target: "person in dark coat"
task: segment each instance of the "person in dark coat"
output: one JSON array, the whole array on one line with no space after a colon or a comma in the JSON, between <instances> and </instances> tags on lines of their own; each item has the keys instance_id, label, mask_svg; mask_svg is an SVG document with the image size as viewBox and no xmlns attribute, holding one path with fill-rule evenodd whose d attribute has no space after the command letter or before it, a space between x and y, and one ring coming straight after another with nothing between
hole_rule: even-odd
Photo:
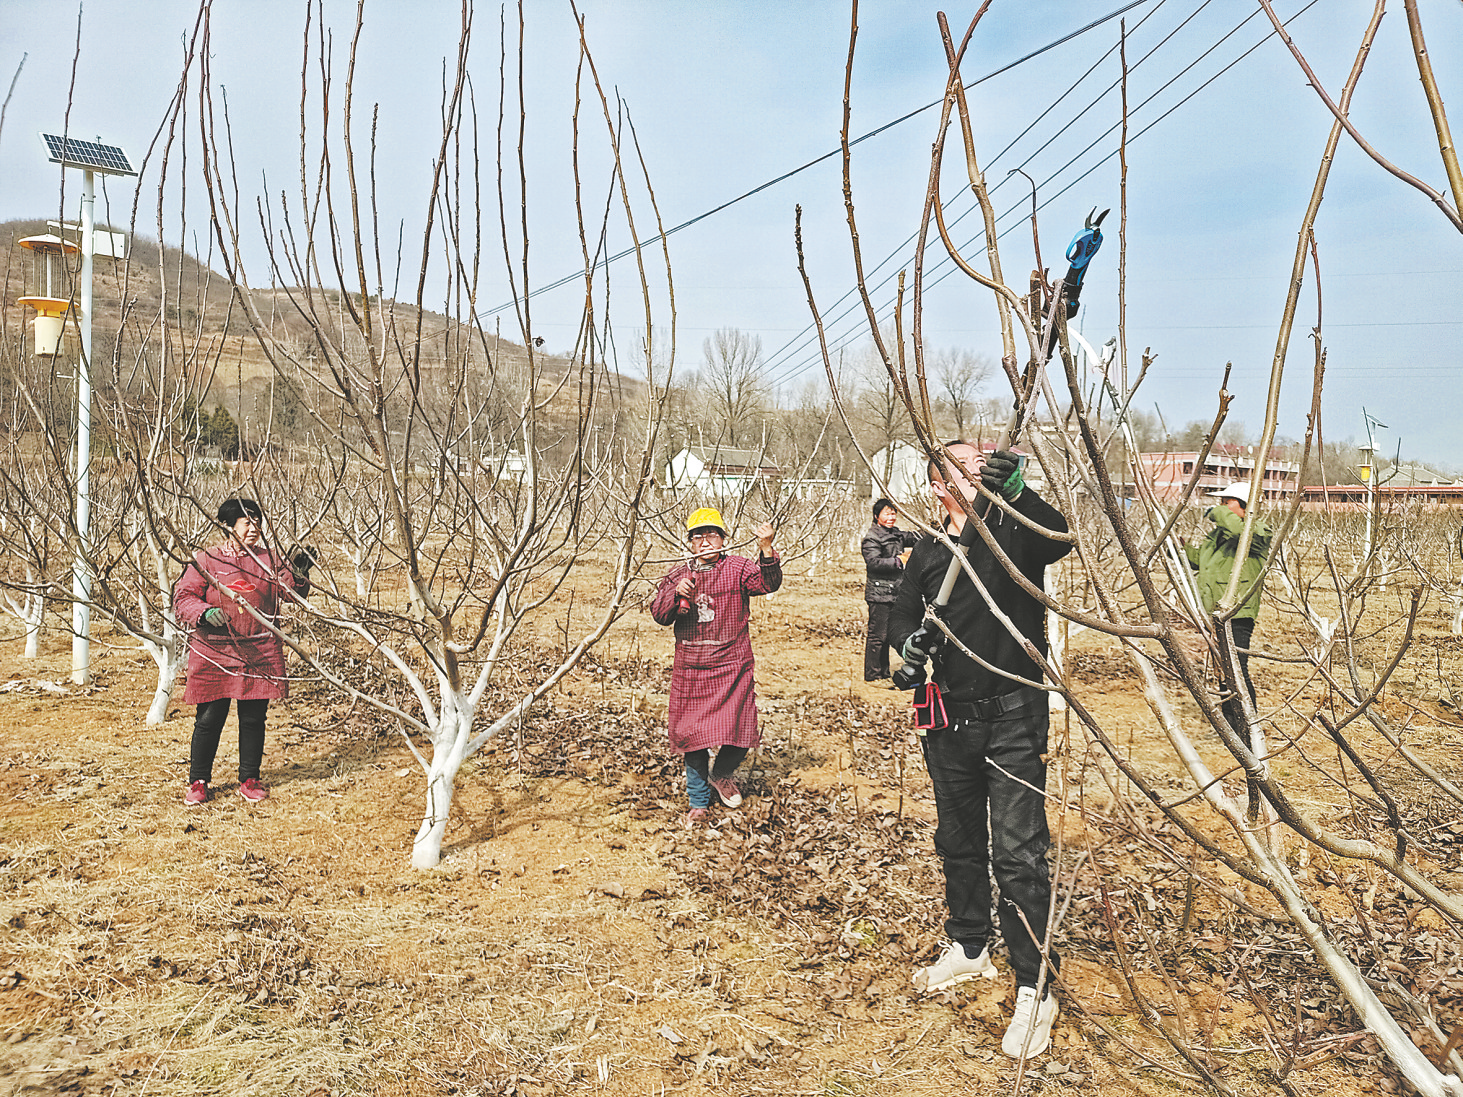
<instances>
[{"instance_id":1,"label":"person in dark coat","mask_svg":"<svg viewBox=\"0 0 1463 1097\"><path fill-rule=\"evenodd\" d=\"M897 527L898 511L888 498L879 498L873 504L873 524L862 539L861 550L866 566L865 600L868 605L868 625L864 661L864 680L869 682L890 678L887 630L889 614L904 568L903 553L914 546L921 536L917 531L902 531Z\"/></svg>"},{"instance_id":2,"label":"person in dark coat","mask_svg":"<svg viewBox=\"0 0 1463 1097\"><path fill-rule=\"evenodd\" d=\"M935 796L938 821L934 842L943 865L949 914L945 929L951 942L936 962L914 973L915 989L928 994L968 978L998 976L990 957L992 874L999 888L998 921L1018 988L1014 1015L1001 1046L1013 1058L1045 1052L1059 1007L1053 995L1043 992L1043 944L1051 903L1045 788L1049 709L1041 665L1026 649L1046 655L1046 607L1014 579L982 538L969 549L969 562L989 597L1019 634L1014 636L966 574L961 573L939 618L977 659L948 643L944 632L925 616L943 583L952 554L944 541L927 536L914 548L890 618L890 640L915 667L933 662L933 685L943 699L944 717L923 733L922 745ZM949 515L947 534L954 541L967 519L962 501L977 500L973 476L1005 505L982 498L974 504L990 535L1031 587L1043 589L1045 569L1072 550L1065 518L1024 484L1020 456L1001 450L986 456L967 442L948 443L949 483L930 462L931 487ZM1044 955L1052 971L1060 965L1054 950Z\"/></svg>"},{"instance_id":3,"label":"person in dark coat","mask_svg":"<svg viewBox=\"0 0 1463 1097\"><path fill-rule=\"evenodd\" d=\"M689 806L687 825L702 824L708 817L713 789L726 807L737 808L743 800L733 774L749 750L760 742L749 619L750 598L778 591L782 581L780 559L772 545L774 530L769 523L755 529L759 550L757 561L723 552L727 527L718 510L702 507L691 514L687 522L691 560L672 568L661 581L649 609L656 623L674 626L675 652L669 698L668 729L671 749L684 754ZM717 748L714 768L710 760L710 749Z\"/></svg>"},{"instance_id":4,"label":"person in dark coat","mask_svg":"<svg viewBox=\"0 0 1463 1097\"><path fill-rule=\"evenodd\" d=\"M308 573L315 560L313 551L299 548L288 562L261 544L263 509L251 498L228 498L218 507L217 520L229 536L223 543L197 552L173 590L173 606L179 623L192 628L184 700L197 706L190 756L189 784L183 803L192 808L211 799L210 782L219 741L232 701L238 701L240 796L253 804L267 798L270 792L259 780L269 701L289 695L282 641L249 611L277 625L282 604L295 594L303 596L310 588Z\"/></svg>"}]
</instances>

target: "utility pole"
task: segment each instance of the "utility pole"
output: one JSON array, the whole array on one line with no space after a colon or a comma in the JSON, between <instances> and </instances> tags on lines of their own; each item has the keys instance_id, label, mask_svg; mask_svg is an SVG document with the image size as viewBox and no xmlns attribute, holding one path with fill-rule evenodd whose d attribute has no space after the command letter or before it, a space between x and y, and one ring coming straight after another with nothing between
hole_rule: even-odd
<instances>
[{"instance_id":1,"label":"utility pole","mask_svg":"<svg viewBox=\"0 0 1463 1097\"><path fill-rule=\"evenodd\" d=\"M91 468L92 342L95 174L137 175L120 147L44 133L40 135L51 162L83 170L80 234L81 256L79 321L81 352L78 364L75 485L75 543L73 555L73 616L72 681L80 685L90 682L89 645L91 584L90 555L90 476Z\"/></svg>"},{"instance_id":2,"label":"utility pole","mask_svg":"<svg viewBox=\"0 0 1463 1097\"><path fill-rule=\"evenodd\" d=\"M1388 429L1387 425L1373 418L1363 406L1364 422L1367 434L1367 444L1361 448L1366 458L1366 463L1358 467L1366 486L1366 518L1363 560L1363 569L1368 569L1372 555L1374 530L1374 504L1375 486L1377 478L1376 457L1377 449L1374 436L1374 427Z\"/></svg>"}]
</instances>

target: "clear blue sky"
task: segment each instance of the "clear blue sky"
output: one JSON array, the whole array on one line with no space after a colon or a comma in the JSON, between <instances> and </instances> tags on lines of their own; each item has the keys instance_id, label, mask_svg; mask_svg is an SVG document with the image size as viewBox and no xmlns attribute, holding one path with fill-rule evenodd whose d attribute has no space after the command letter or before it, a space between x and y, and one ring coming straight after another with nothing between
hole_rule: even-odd
<instances>
[{"instance_id":1,"label":"clear blue sky","mask_svg":"<svg viewBox=\"0 0 1463 1097\"><path fill-rule=\"evenodd\" d=\"M1330 120L1289 55L1273 37L1186 103L1178 102L1267 35L1269 25L1255 3L1148 0L1126 13L1133 134L1129 155L1127 330L1132 360L1147 346L1159 356L1136 405L1161 408L1171 426L1212 416L1223 363L1233 361L1234 416L1256 434L1297 231ZM600 74L629 104L666 223L682 222L836 148L849 24L847 5L776 0L586 0L582 5ZM1407 457L1463 468L1454 409L1463 404L1460 236L1421 195L1388 177L1344 138L1318 224L1329 362L1323 426L1332 441L1362 434L1361 405L1390 427L1381 442ZM861 343L862 319L837 303L852 284L837 157L672 236L682 364L695 366L703 337L722 326L760 334L774 375L790 391L822 373L804 339L809 315L794 263L793 208L800 203L814 285L834 337ZM1112 206L1107 241L1089 276L1081 325L1095 345L1115 332L1118 246L1116 158L1117 93L1117 20L973 89L977 144L992 187L1019 165L1039 181L1043 258L1050 269L1089 208ZM437 0L367 2L358 96L379 104L382 219L420 225L443 62L457 40L458 6ZM174 91L194 6L169 0L87 0L70 132L123 145L140 162ZM215 80L227 88L242 187L279 189L294 180L302 2L216 0L212 48ZM59 189L35 133L61 130L75 42L75 9L40 0L6 0L0 81L28 54L0 135L0 219L55 215ZM535 286L572 274L576 263L567 150L576 40L567 3L534 0L527 7L526 72ZM942 95L945 70L932 2L876 0L862 4L853 96L854 132L870 131ZM856 147L853 177L865 258L879 280L911 261L938 110L929 110ZM1389 158L1443 190L1447 188L1398 4L1385 18L1352 117ZM973 80L1121 6L1122 0L996 0L976 34L963 72ZM926 344L995 353L999 342L990 298L958 274L930 285L925 318ZM1338 91L1371 8L1362 0L1324 0L1296 18L1291 31L1330 91ZM1463 136L1463 3L1421 0L1425 29L1455 133ZM1299 438L1309 397L1314 286L1297 319L1280 432ZM1018 285L1032 263L1029 231L1018 222L1028 193L1019 175L998 188L1004 263ZM477 10L471 70L488 131L498 76L498 8ZM556 351L573 341L578 292L573 286L534 299L534 330ZM967 209L958 146L951 146L944 180L952 218ZM343 63L354 4L330 0L337 59ZM107 186L115 220L124 220L132 193L115 179ZM931 284L949 269L938 242L927 258ZM946 7L958 36L975 7ZM1306 0L1278 0L1282 18L1301 12ZM1097 68L1044 117L1040 116L1096 62ZM969 217L955 230L963 242L976 234ZM614 272L625 304L629 268ZM155 231L145 199L141 228ZM588 189L603 195L602 172Z\"/></svg>"}]
</instances>

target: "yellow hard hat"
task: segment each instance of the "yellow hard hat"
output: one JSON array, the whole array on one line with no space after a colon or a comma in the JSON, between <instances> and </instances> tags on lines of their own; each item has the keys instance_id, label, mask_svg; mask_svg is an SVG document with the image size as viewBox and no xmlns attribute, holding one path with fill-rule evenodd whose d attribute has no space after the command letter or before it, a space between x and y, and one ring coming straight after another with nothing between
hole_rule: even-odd
<instances>
[{"instance_id":1,"label":"yellow hard hat","mask_svg":"<svg viewBox=\"0 0 1463 1097\"><path fill-rule=\"evenodd\" d=\"M719 511L714 508L702 507L692 512L688 518L686 528L688 533L702 528L715 527L726 537L727 527Z\"/></svg>"}]
</instances>

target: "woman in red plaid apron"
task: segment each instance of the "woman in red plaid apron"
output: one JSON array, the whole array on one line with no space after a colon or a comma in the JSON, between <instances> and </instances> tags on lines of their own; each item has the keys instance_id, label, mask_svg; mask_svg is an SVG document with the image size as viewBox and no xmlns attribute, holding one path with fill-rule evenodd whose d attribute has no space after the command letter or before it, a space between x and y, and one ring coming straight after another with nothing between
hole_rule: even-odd
<instances>
[{"instance_id":1,"label":"woman in red plaid apron","mask_svg":"<svg viewBox=\"0 0 1463 1097\"><path fill-rule=\"evenodd\" d=\"M671 748L684 754L690 810L686 821L693 825L706 820L713 789L727 808L738 808L742 799L733 774L748 752L760 742L754 680L754 661L748 629L750 597L775 592L782 582L780 559L772 547L773 527L765 523L754 531L760 548L757 561L723 552L727 531L720 513L710 507L693 512L687 523L692 560L673 568L661 581L651 605L652 619L663 625L674 625L676 645L669 699L668 728ZM719 747L712 767L710 749Z\"/></svg>"}]
</instances>

